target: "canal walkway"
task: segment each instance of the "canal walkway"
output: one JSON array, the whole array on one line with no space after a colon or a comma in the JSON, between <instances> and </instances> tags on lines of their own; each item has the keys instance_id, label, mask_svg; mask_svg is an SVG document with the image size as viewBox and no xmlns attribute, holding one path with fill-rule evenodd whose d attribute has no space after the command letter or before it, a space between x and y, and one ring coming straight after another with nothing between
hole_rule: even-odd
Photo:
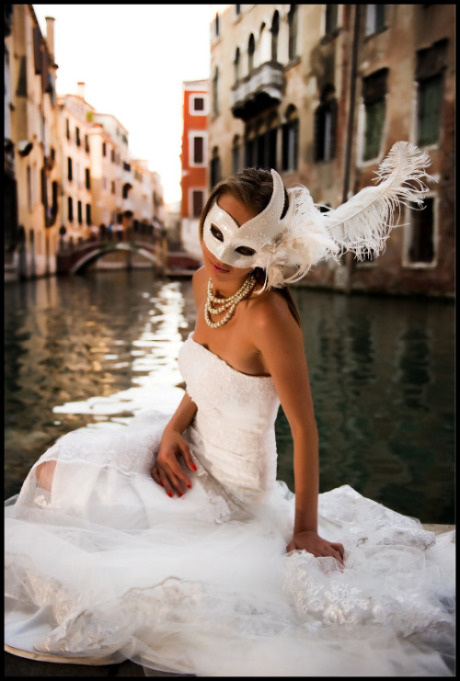
<instances>
[{"instance_id":1,"label":"canal walkway","mask_svg":"<svg viewBox=\"0 0 460 681\"><path fill-rule=\"evenodd\" d=\"M24 658L5 652L4 657L4 676L8 678L15 677L84 677L97 678L101 677L122 678L146 677L142 667L128 660L121 663L108 665L90 665L64 664L40 661ZM424 529L439 534L450 531L455 529L455 525L423 524ZM148 676L160 677L194 676L192 675L171 673L149 670Z\"/></svg>"}]
</instances>

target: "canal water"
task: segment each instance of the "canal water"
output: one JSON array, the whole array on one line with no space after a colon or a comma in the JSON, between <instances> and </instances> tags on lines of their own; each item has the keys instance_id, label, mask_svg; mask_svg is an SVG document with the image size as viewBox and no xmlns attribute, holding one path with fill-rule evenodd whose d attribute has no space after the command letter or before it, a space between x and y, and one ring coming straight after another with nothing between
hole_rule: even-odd
<instances>
[{"instance_id":1,"label":"canal water","mask_svg":"<svg viewBox=\"0 0 460 681\"><path fill-rule=\"evenodd\" d=\"M293 292L301 314L320 439L321 492L347 483L366 496L428 523L454 523L454 304L448 301L340 294L295 287ZM48 278L5 285L5 498L15 494L33 461L59 436L77 427L110 428L114 423L127 422L138 410L151 407L171 412L183 396L183 383L176 364L178 349L193 327L195 311L190 280L157 279L151 270L122 270L91 273L84 276ZM280 409L276 425L280 477L292 488L292 442L285 416Z\"/></svg>"}]
</instances>

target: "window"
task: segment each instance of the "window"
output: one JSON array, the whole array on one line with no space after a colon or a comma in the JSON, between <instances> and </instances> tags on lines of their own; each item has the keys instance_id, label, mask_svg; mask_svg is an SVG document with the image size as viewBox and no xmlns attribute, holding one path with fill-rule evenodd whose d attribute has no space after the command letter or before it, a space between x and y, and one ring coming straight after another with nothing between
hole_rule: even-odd
<instances>
[{"instance_id":1,"label":"window","mask_svg":"<svg viewBox=\"0 0 460 681\"><path fill-rule=\"evenodd\" d=\"M442 76L438 75L431 78L420 81L418 91L418 108L417 112L418 120L418 145L423 146L438 143L439 139L443 87Z\"/></svg>"},{"instance_id":2,"label":"window","mask_svg":"<svg viewBox=\"0 0 460 681\"><path fill-rule=\"evenodd\" d=\"M338 27L338 4L325 4L326 11L325 20L325 36L332 36Z\"/></svg>"},{"instance_id":3,"label":"window","mask_svg":"<svg viewBox=\"0 0 460 681\"><path fill-rule=\"evenodd\" d=\"M216 13L214 21L214 32L215 38L218 38L220 34L219 17L219 15L220 14Z\"/></svg>"},{"instance_id":4,"label":"window","mask_svg":"<svg viewBox=\"0 0 460 681\"><path fill-rule=\"evenodd\" d=\"M363 79L363 94L365 110L364 133L364 147L363 160L367 161L378 157L380 153L385 116L385 100L387 89L387 81L388 69L382 69Z\"/></svg>"},{"instance_id":5,"label":"window","mask_svg":"<svg viewBox=\"0 0 460 681\"><path fill-rule=\"evenodd\" d=\"M90 189L91 187L90 174L90 170L89 168L85 168L85 185L87 189Z\"/></svg>"},{"instance_id":6,"label":"window","mask_svg":"<svg viewBox=\"0 0 460 681\"><path fill-rule=\"evenodd\" d=\"M106 143L104 142L102 142L102 154L105 158L107 152L106 145Z\"/></svg>"},{"instance_id":7,"label":"window","mask_svg":"<svg viewBox=\"0 0 460 681\"><path fill-rule=\"evenodd\" d=\"M75 130L76 144L78 147L81 146L80 131L79 127L76 127Z\"/></svg>"},{"instance_id":8,"label":"window","mask_svg":"<svg viewBox=\"0 0 460 681\"><path fill-rule=\"evenodd\" d=\"M294 106L290 106L286 116L287 120L282 128L283 142L282 147L283 151L282 156L282 170L293 170L297 169L298 161L298 123L297 111Z\"/></svg>"},{"instance_id":9,"label":"window","mask_svg":"<svg viewBox=\"0 0 460 681\"><path fill-rule=\"evenodd\" d=\"M73 222L73 204L72 197L69 196L68 199L68 218L69 222Z\"/></svg>"},{"instance_id":10,"label":"window","mask_svg":"<svg viewBox=\"0 0 460 681\"><path fill-rule=\"evenodd\" d=\"M203 209L204 203L204 190L192 190L192 216L195 218L199 218Z\"/></svg>"},{"instance_id":11,"label":"window","mask_svg":"<svg viewBox=\"0 0 460 681\"><path fill-rule=\"evenodd\" d=\"M84 136L85 142L85 150L88 154L90 150L89 147L89 139L88 135L85 134L85 138Z\"/></svg>"},{"instance_id":12,"label":"window","mask_svg":"<svg viewBox=\"0 0 460 681\"><path fill-rule=\"evenodd\" d=\"M241 15L241 4L236 4L235 6L234 4L235 10L235 14L237 17Z\"/></svg>"},{"instance_id":13,"label":"window","mask_svg":"<svg viewBox=\"0 0 460 681\"><path fill-rule=\"evenodd\" d=\"M81 226L83 220L82 219L82 202L79 200L78 199L77 206L77 216L78 222Z\"/></svg>"},{"instance_id":14,"label":"window","mask_svg":"<svg viewBox=\"0 0 460 681\"><path fill-rule=\"evenodd\" d=\"M279 25L279 12L276 10L273 15L271 30L272 35L271 42L271 59L274 63L278 61L278 47Z\"/></svg>"},{"instance_id":15,"label":"window","mask_svg":"<svg viewBox=\"0 0 460 681\"><path fill-rule=\"evenodd\" d=\"M212 87L213 87L213 115L218 115L219 111L218 102L218 98L219 76L219 71L217 66L215 70Z\"/></svg>"},{"instance_id":16,"label":"window","mask_svg":"<svg viewBox=\"0 0 460 681\"><path fill-rule=\"evenodd\" d=\"M412 210L410 212L410 236L408 252L408 258L410 263L422 263L429 264L433 263L434 259L434 200L431 196L424 199L424 208Z\"/></svg>"},{"instance_id":17,"label":"window","mask_svg":"<svg viewBox=\"0 0 460 681\"><path fill-rule=\"evenodd\" d=\"M69 141L70 139L70 123L68 118L65 119L66 127L66 137Z\"/></svg>"},{"instance_id":18,"label":"window","mask_svg":"<svg viewBox=\"0 0 460 681\"><path fill-rule=\"evenodd\" d=\"M278 129L278 119L275 113L270 117L268 126L267 139L268 167L275 169L277 168L277 151Z\"/></svg>"},{"instance_id":19,"label":"window","mask_svg":"<svg viewBox=\"0 0 460 681\"><path fill-rule=\"evenodd\" d=\"M385 27L385 12L386 6L383 4L377 4L371 5L367 4L366 7L366 36L374 34L384 29Z\"/></svg>"},{"instance_id":20,"label":"window","mask_svg":"<svg viewBox=\"0 0 460 681\"><path fill-rule=\"evenodd\" d=\"M241 144L239 135L235 135L233 139L232 148L232 172L235 173L241 168Z\"/></svg>"},{"instance_id":21,"label":"window","mask_svg":"<svg viewBox=\"0 0 460 681\"><path fill-rule=\"evenodd\" d=\"M111 162L114 163L115 163L115 153L113 147L111 150Z\"/></svg>"},{"instance_id":22,"label":"window","mask_svg":"<svg viewBox=\"0 0 460 681\"><path fill-rule=\"evenodd\" d=\"M205 161L204 139L203 135L194 134L192 137L192 144L191 165L203 165Z\"/></svg>"},{"instance_id":23,"label":"window","mask_svg":"<svg viewBox=\"0 0 460 681\"><path fill-rule=\"evenodd\" d=\"M253 71L254 67L254 63L255 41L254 36L251 32L248 43L248 73L250 76Z\"/></svg>"},{"instance_id":24,"label":"window","mask_svg":"<svg viewBox=\"0 0 460 681\"><path fill-rule=\"evenodd\" d=\"M255 134L254 130L252 126L247 126L245 133L245 167L253 167L257 165L256 160L256 155Z\"/></svg>"},{"instance_id":25,"label":"window","mask_svg":"<svg viewBox=\"0 0 460 681\"><path fill-rule=\"evenodd\" d=\"M418 83L417 112L417 141L420 146L438 143L441 124L443 93L443 72L446 67L447 40L441 40L429 48L417 52L416 79Z\"/></svg>"},{"instance_id":26,"label":"window","mask_svg":"<svg viewBox=\"0 0 460 681\"><path fill-rule=\"evenodd\" d=\"M337 107L337 101L335 98L335 89L333 85L327 84L324 89L321 98L321 102L315 112L315 161L330 161L335 157L336 147Z\"/></svg>"},{"instance_id":27,"label":"window","mask_svg":"<svg viewBox=\"0 0 460 681\"><path fill-rule=\"evenodd\" d=\"M116 185L115 181L111 181L111 193L114 194L116 193Z\"/></svg>"},{"instance_id":28,"label":"window","mask_svg":"<svg viewBox=\"0 0 460 681\"><path fill-rule=\"evenodd\" d=\"M234 65L234 80L235 84L238 84L240 79L241 74L240 73L240 49L237 47L235 54Z\"/></svg>"},{"instance_id":29,"label":"window","mask_svg":"<svg viewBox=\"0 0 460 681\"><path fill-rule=\"evenodd\" d=\"M190 115L207 115L208 111L208 100L206 94L190 94Z\"/></svg>"},{"instance_id":30,"label":"window","mask_svg":"<svg viewBox=\"0 0 460 681\"><path fill-rule=\"evenodd\" d=\"M266 138L264 134L259 134L256 138L255 143L255 147L256 163L257 167L263 168L267 167L266 156Z\"/></svg>"},{"instance_id":31,"label":"window","mask_svg":"<svg viewBox=\"0 0 460 681\"><path fill-rule=\"evenodd\" d=\"M298 21L298 16L297 5L291 5L288 15L289 32L288 55L290 61L296 58L297 54L297 43Z\"/></svg>"},{"instance_id":32,"label":"window","mask_svg":"<svg viewBox=\"0 0 460 681\"><path fill-rule=\"evenodd\" d=\"M210 166L210 181L211 189L220 181L221 177L219 152L217 147L213 147L212 156Z\"/></svg>"},{"instance_id":33,"label":"window","mask_svg":"<svg viewBox=\"0 0 460 681\"><path fill-rule=\"evenodd\" d=\"M68 181L72 181L73 177L72 166L72 159L73 158L69 157L67 159L67 171Z\"/></svg>"},{"instance_id":34,"label":"window","mask_svg":"<svg viewBox=\"0 0 460 681\"><path fill-rule=\"evenodd\" d=\"M30 212L32 209L32 188L31 173L31 169L29 165L27 167L27 192L28 208Z\"/></svg>"},{"instance_id":35,"label":"window","mask_svg":"<svg viewBox=\"0 0 460 681\"><path fill-rule=\"evenodd\" d=\"M58 208L58 194L59 184L57 181L53 181L52 184L52 205L51 209L53 224L57 216Z\"/></svg>"},{"instance_id":36,"label":"window","mask_svg":"<svg viewBox=\"0 0 460 681\"><path fill-rule=\"evenodd\" d=\"M87 225L91 225L92 223L91 206L90 204L86 204L86 223Z\"/></svg>"}]
</instances>

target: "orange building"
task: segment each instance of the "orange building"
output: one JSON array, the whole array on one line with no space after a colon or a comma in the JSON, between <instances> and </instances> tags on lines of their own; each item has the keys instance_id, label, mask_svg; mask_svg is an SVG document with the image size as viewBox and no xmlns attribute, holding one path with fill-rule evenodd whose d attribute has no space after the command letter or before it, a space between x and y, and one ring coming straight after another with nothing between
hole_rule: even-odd
<instances>
[{"instance_id":1,"label":"orange building","mask_svg":"<svg viewBox=\"0 0 460 681\"><path fill-rule=\"evenodd\" d=\"M183 127L181 161L181 239L184 250L201 261L201 250L198 231L199 218L208 195L208 113L209 109L208 100L208 81L203 79L198 81L184 81L183 86Z\"/></svg>"}]
</instances>

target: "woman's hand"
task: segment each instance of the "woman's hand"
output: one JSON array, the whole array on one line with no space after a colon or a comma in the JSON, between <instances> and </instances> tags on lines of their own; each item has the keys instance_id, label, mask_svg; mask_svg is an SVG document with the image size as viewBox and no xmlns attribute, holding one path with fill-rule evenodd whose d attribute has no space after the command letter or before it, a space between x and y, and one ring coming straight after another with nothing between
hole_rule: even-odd
<instances>
[{"instance_id":1,"label":"woman's hand","mask_svg":"<svg viewBox=\"0 0 460 681\"><path fill-rule=\"evenodd\" d=\"M191 488L191 482L180 462L183 461L188 468L193 471L197 470L192 458L189 447L180 433L174 430L165 429L160 445L159 451L154 465L151 471L151 475L156 482L164 488L169 497L173 497L176 492L180 498L184 494L186 490Z\"/></svg>"},{"instance_id":2,"label":"woman's hand","mask_svg":"<svg viewBox=\"0 0 460 681\"><path fill-rule=\"evenodd\" d=\"M317 532L311 531L303 531L294 534L293 538L286 548L288 552L295 550L304 550L312 554L317 557L331 556L337 560L341 566L344 566L344 561L345 553L343 545L337 542L330 542L319 536Z\"/></svg>"}]
</instances>

